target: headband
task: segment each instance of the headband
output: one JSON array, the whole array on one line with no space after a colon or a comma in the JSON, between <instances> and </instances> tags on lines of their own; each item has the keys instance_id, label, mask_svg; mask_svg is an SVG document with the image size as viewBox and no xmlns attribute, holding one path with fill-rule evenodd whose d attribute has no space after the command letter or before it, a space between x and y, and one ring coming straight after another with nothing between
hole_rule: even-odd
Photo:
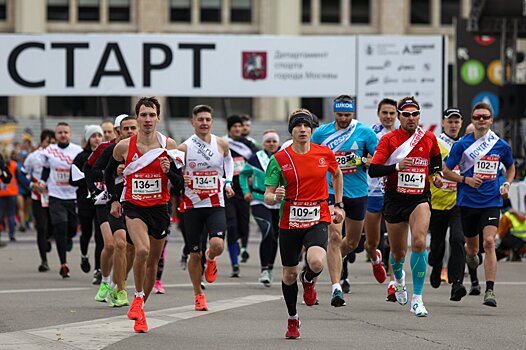
<instances>
[{"instance_id":1,"label":"headband","mask_svg":"<svg viewBox=\"0 0 526 350\"><path fill-rule=\"evenodd\" d=\"M311 129L312 131L312 117L309 115L305 113L298 113L291 118L289 122L289 126L288 129L289 133L292 133L293 128L299 124L304 123L308 125Z\"/></svg>"},{"instance_id":2,"label":"headband","mask_svg":"<svg viewBox=\"0 0 526 350\"><path fill-rule=\"evenodd\" d=\"M280 140L279 135L275 132L269 132L265 134L264 134L262 138L262 141L263 143L267 141L268 140L276 140L279 144Z\"/></svg>"},{"instance_id":3,"label":"headband","mask_svg":"<svg viewBox=\"0 0 526 350\"><path fill-rule=\"evenodd\" d=\"M354 112L355 110L354 102L350 101L342 101L336 102L336 100L333 104L333 112L336 113L340 112L343 113Z\"/></svg>"}]
</instances>

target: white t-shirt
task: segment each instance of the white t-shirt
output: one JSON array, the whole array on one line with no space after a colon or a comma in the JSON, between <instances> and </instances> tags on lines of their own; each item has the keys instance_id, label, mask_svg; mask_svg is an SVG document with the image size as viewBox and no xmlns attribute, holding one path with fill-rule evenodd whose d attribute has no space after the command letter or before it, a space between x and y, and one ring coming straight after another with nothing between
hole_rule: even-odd
<instances>
[{"instance_id":1,"label":"white t-shirt","mask_svg":"<svg viewBox=\"0 0 526 350\"><path fill-rule=\"evenodd\" d=\"M40 153L42 161L44 167L50 168L50 174L46 184L49 192L49 196L65 200L72 200L76 199L76 187L70 185L69 181L71 166L75 157L82 152L82 148L78 145L71 143L65 148L60 148L57 144L50 145Z\"/></svg>"}]
</instances>

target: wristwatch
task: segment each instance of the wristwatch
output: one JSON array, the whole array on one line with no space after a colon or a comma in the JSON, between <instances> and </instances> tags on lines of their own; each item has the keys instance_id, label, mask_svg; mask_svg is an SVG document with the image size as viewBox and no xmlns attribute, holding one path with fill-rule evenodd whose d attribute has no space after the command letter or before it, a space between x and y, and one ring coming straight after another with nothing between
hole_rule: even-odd
<instances>
[{"instance_id":1,"label":"wristwatch","mask_svg":"<svg viewBox=\"0 0 526 350\"><path fill-rule=\"evenodd\" d=\"M335 207L339 207L340 209L344 209L344 203L342 202L338 202L334 204Z\"/></svg>"}]
</instances>

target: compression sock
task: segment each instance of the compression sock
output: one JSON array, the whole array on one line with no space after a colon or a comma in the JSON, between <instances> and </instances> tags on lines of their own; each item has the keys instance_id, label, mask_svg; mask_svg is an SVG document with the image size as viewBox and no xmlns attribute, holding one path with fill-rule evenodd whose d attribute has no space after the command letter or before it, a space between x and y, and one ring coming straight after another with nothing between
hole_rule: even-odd
<instances>
[{"instance_id":1,"label":"compression sock","mask_svg":"<svg viewBox=\"0 0 526 350\"><path fill-rule=\"evenodd\" d=\"M410 263L412 272L413 288L413 294L422 295L422 292L425 279L428 260L428 254L427 250L422 252L411 252Z\"/></svg>"}]
</instances>

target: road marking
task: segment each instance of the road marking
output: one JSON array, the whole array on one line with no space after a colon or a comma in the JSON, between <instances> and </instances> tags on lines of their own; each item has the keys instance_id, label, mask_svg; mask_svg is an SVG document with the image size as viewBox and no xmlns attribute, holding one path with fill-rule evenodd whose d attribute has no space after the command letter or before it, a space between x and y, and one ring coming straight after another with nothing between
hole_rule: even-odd
<instances>
[{"instance_id":1,"label":"road marking","mask_svg":"<svg viewBox=\"0 0 526 350\"><path fill-rule=\"evenodd\" d=\"M0 334L0 350L39 350L52 348L57 349L70 349L99 350L137 334L133 330L133 322L125 316L117 316L108 318L73 323L28 330L5 333ZM237 308L265 302L279 300L282 296L257 295L224 300L208 303L209 312L201 312L195 311L192 305L147 312L147 321L150 331L163 326L179 321Z\"/></svg>"}]
</instances>

